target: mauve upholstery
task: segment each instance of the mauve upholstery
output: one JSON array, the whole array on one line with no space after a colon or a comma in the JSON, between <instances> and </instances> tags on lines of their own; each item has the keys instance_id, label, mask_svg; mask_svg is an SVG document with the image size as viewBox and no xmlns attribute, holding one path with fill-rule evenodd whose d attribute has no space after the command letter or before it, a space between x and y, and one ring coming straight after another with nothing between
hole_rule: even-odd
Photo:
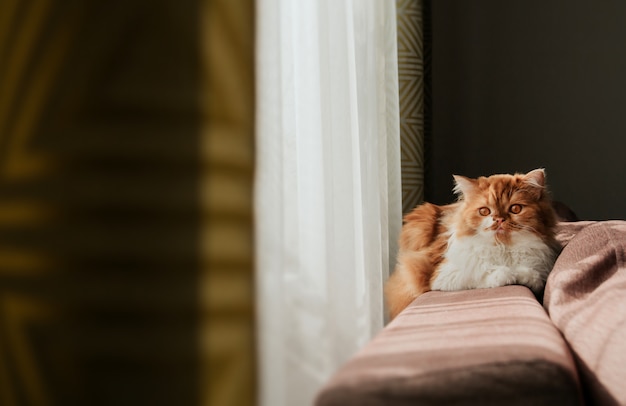
<instances>
[{"instance_id":1,"label":"mauve upholstery","mask_svg":"<svg viewBox=\"0 0 626 406\"><path fill-rule=\"evenodd\" d=\"M508 286L499 288L452 292L433 291L420 296L338 371L319 393L315 403L319 406L413 405L471 404L488 405L567 405L580 404L579 384L574 361L566 343L530 290L522 286Z\"/></svg>"},{"instance_id":2,"label":"mauve upholstery","mask_svg":"<svg viewBox=\"0 0 626 406\"><path fill-rule=\"evenodd\" d=\"M626 221L607 221L564 224L559 225L562 242L566 244L549 277L544 296L544 304L554 325L560 330L570 346L578 366L586 403L602 405L626 404Z\"/></svg>"},{"instance_id":3,"label":"mauve upholstery","mask_svg":"<svg viewBox=\"0 0 626 406\"><path fill-rule=\"evenodd\" d=\"M543 304L548 315L527 288L518 286L456 292L428 292L417 299L364 348L337 372L317 396L317 406L342 405L477 404L561 405L572 404L609 405L626 404L626 221L621 221L559 223L556 238L563 248L547 281Z\"/></svg>"}]
</instances>

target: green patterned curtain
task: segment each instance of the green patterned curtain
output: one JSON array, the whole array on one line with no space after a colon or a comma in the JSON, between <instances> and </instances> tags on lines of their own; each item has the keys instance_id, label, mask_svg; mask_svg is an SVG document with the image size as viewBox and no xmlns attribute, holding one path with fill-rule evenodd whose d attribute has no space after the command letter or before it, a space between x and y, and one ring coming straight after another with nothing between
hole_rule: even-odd
<instances>
[{"instance_id":1,"label":"green patterned curtain","mask_svg":"<svg viewBox=\"0 0 626 406\"><path fill-rule=\"evenodd\" d=\"M424 200L425 187L424 182L430 121L429 102L430 48L428 19L429 21L429 2L425 0L396 0L397 17L400 118L402 195L402 207L405 214Z\"/></svg>"},{"instance_id":2,"label":"green patterned curtain","mask_svg":"<svg viewBox=\"0 0 626 406\"><path fill-rule=\"evenodd\" d=\"M206 0L4 0L0 2L0 406L192 405L251 404L253 400L251 207L253 122L252 1Z\"/></svg>"}]
</instances>

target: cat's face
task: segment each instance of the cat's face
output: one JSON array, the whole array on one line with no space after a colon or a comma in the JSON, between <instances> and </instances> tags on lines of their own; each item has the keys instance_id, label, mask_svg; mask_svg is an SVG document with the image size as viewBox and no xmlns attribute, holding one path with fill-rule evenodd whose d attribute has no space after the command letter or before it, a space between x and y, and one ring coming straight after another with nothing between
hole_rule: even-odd
<instances>
[{"instance_id":1,"label":"cat's face","mask_svg":"<svg viewBox=\"0 0 626 406\"><path fill-rule=\"evenodd\" d=\"M455 191L461 195L460 215L457 219L457 234L462 235L480 235L490 238L494 238L498 243L508 244L512 242L516 235L522 235L526 233L533 233L546 240L551 239L555 222L554 214L548 195L545 190L545 175L543 169L537 169L526 174L504 175L495 175L473 179L455 176L456 185Z\"/></svg>"}]
</instances>

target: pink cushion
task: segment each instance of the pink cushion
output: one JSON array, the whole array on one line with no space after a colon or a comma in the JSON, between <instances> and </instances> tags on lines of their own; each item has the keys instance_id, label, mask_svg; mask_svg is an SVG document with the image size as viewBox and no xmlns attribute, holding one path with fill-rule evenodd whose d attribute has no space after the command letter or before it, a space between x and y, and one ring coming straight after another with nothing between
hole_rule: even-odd
<instances>
[{"instance_id":1,"label":"pink cushion","mask_svg":"<svg viewBox=\"0 0 626 406\"><path fill-rule=\"evenodd\" d=\"M559 234L563 236L568 235L568 243L560 255L548 280L544 298L544 304L553 322L561 331L571 347L578 364L586 399L589 403L605 405L626 404L626 221L610 221L609 222L561 224Z\"/></svg>"}]
</instances>

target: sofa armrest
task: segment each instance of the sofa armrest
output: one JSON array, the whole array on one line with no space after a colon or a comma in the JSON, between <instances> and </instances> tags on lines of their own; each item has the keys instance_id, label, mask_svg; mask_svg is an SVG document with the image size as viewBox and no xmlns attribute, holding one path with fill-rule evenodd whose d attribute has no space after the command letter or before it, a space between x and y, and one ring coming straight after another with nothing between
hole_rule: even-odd
<instances>
[{"instance_id":1,"label":"sofa armrest","mask_svg":"<svg viewBox=\"0 0 626 406\"><path fill-rule=\"evenodd\" d=\"M317 406L440 404L520 405L535 404L556 405L580 404L577 374L572 357L565 342L529 289L522 286L508 286L500 288L453 292L428 292L417 299L388 325L364 348L340 369L318 394L316 401Z\"/></svg>"}]
</instances>

